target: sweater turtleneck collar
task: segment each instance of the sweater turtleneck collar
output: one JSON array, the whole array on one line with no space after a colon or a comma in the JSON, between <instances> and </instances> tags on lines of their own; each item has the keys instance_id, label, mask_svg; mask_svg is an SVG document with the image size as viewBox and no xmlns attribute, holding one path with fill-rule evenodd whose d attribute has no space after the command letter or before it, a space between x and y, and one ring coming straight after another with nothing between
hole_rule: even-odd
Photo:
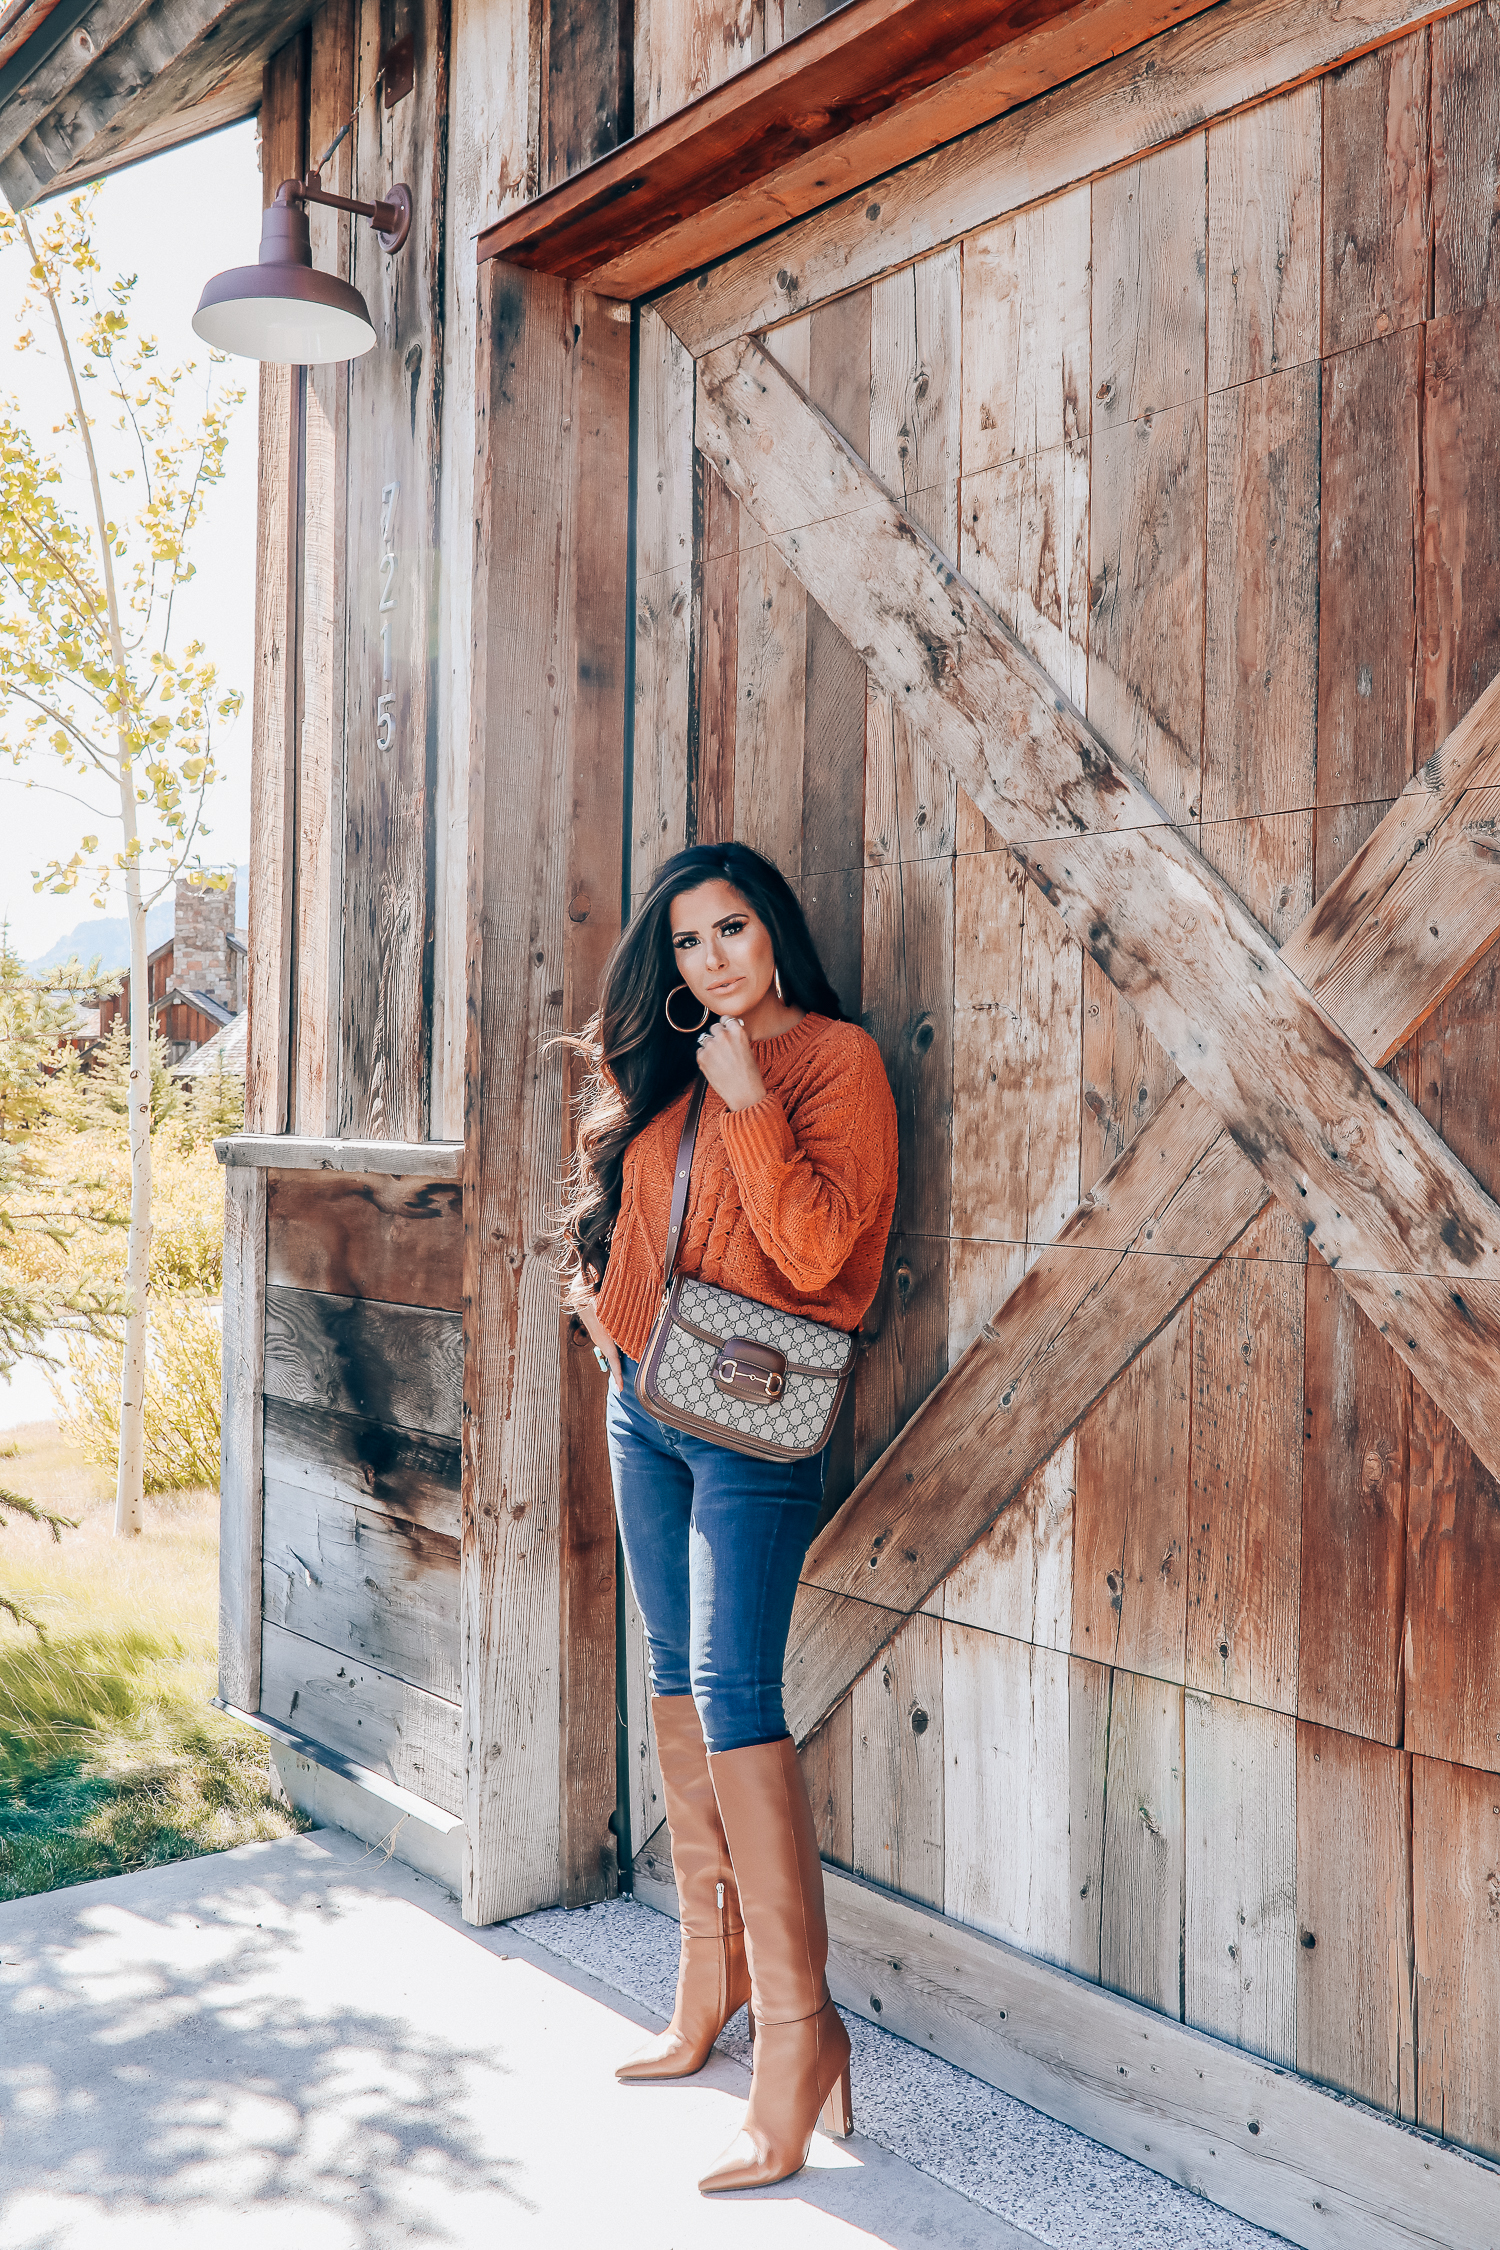
<instances>
[{"instance_id":1,"label":"sweater turtleneck collar","mask_svg":"<svg viewBox=\"0 0 1500 2250\"><path fill-rule=\"evenodd\" d=\"M828 1024L829 1019L810 1011L786 1032L765 1040L752 1040L751 1044L757 1063L763 1070L769 1064L778 1064L790 1056L795 1050Z\"/></svg>"}]
</instances>

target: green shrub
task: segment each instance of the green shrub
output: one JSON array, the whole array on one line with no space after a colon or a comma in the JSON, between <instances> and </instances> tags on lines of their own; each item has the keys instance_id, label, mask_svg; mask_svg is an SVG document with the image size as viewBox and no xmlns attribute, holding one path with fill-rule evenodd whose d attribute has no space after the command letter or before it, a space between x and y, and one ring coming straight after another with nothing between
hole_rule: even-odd
<instances>
[{"instance_id":1,"label":"green shrub","mask_svg":"<svg viewBox=\"0 0 1500 2250\"><path fill-rule=\"evenodd\" d=\"M219 1467L222 1348L219 1324L210 1312L166 1293L154 1301L151 1311L145 1408L146 1447L145 1490L154 1493L218 1485ZM61 1401L63 1438L80 1448L87 1459L111 1469L117 1465L123 1344L117 1340L74 1339L68 1345L68 1364L74 1395L70 1405Z\"/></svg>"}]
</instances>

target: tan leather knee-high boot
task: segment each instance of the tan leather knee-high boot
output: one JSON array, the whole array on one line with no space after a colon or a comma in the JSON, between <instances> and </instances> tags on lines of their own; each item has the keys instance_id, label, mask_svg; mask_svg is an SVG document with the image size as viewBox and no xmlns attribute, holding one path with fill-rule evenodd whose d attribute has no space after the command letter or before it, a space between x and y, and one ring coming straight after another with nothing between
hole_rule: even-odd
<instances>
[{"instance_id":1,"label":"tan leather knee-high boot","mask_svg":"<svg viewBox=\"0 0 1500 2250\"><path fill-rule=\"evenodd\" d=\"M831 2130L846 2135L852 2128L849 2088L850 2039L828 1993L825 1975L828 1945L821 1862L812 1815L792 1740L783 1740L714 1755L708 1760L738 1881L750 1968L755 2035L751 2094L742 2133L699 2184L704 2193L773 2184L803 2166L821 2109Z\"/></svg>"},{"instance_id":2,"label":"tan leather knee-high boot","mask_svg":"<svg viewBox=\"0 0 1500 2250\"><path fill-rule=\"evenodd\" d=\"M653 1713L680 1910L681 1934L678 1985L671 2024L617 2069L616 2078L626 2081L655 2080L691 2075L702 2068L721 2029L751 1995L743 1925L733 1869L710 1774L702 1728L691 1696L653 1698Z\"/></svg>"}]
</instances>

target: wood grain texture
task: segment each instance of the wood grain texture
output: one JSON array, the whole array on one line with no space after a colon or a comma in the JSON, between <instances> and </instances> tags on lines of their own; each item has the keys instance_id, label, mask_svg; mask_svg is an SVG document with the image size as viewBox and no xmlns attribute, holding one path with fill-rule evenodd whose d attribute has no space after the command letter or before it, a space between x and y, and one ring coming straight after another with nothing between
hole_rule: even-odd
<instances>
[{"instance_id":1,"label":"wood grain texture","mask_svg":"<svg viewBox=\"0 0 1500 2250\"><path fill-rule=\"evenodd\" d=\"M1500 1774L1500 1486L1421 1388L1412 1385L1405 1631L1405 1745L1424 1755Z\"/></svg>"},{"instance_id":2,"label":"wood grain texture","mask_svg":"<svg viewBox=\"0 0 1500 2250\"><path fill-rule=\"evenodd\" d=\"M628 602L631 333L627 309L577 292L572 311L578 366L575 460L577 527L573 589L574 684L568 704L569 813L562 950L563 1016L568 1029L580 1033L596 1011L605 961L621 930L620 875L624 852L624 757L630 619ZM616 1527L604 1422L606 1383L581 1326L571 1322L561 1352L560 1569L560 1849L563 1903L577 1906L610 1894L617 1887L620 1854L609 1824L616 1810ZM581 1094L583 1071L574 1057L571 1092Z\"/></svg>"},{"instance_id":3,"label":"wood grain texture","mask_svg":"<svg viewBox=\"0 0 1500 2250\"><path fill-rule=\"evenodd\" d=\"M308 368L305 379L301 562L298 594L301 612L297 721L294 1049L291 1060L290 1118L293 1131L324 1135L338 1130L338 1089L344 796L345 643L349 364L338 362ZM334 0L318 10L309 29L309 149L314 159L330 144L355 107L356 19L354 0ZM308 206L313 266L343 274L350 268L352 220L346 213ZM346 137L322 177L332 193L353 193L353 143Z\"/></svg>"},{"instance_id":4,"label":"wood grain texture","mask_svg":"<svg viewBox=\"0 0 1500 2250\"><path fill-rule=\"evenodd\" d=\"M1098 1896L1100 1979L1106 1986L1180 2021L1183 2002L1185 1831L1183 1690L1115 1668L1107 1674L1106 1756L1102 1810L1102 1860Z\"/></svg>"},{"instance_id":5,"label":"wood grain texture","mask_svg":"<svg viewBox=\"0 0 1500 2250\"><path fill-rule=\"evenodd\" d=\"M1497 216L1500 206L1500 26L1493 4L1471 5L1434 23L1430 33L1431 111L1431 214L1433 245L1432 312L1438 317L1483 309L1491 300L1499 280Z\"/></svg>"},{"instance_id":6,"label":"wood grain texture","mask_svg":"<svg viewBox=\"0 0 1500 2250\"><path fill-rule=\"evenodd\" d=\"M265 1393L297 1405L353 1414L405 1430L458 1438L464 1368L460 1318L451 1313L269 1285L265 1294Z\"/></svg>"},{"instance_id":7,"label":"wood grain texture","mask_svg":"<svg viewBox=\"0 0 1500 2250\"><path fill-rule=\"evenodd\" d=\"M869 1672L855 1685L851 1701L853 1763L851 1864L856 1872L903 1894L940 1907L944 1900L945 1723L943 1629L937 1618L919 1614L908 1620Z\"/></svg>"},{"instance_id":8,"label":"wood grain texture","mask_svg":"<svg viewBox=\"0 0 1500 2250\"><path fill-rule=\"evenodd\" d=\"M1181 141L1101 179L1093 188L1092 384L1095 434L1200 398L1204 388L1207 264L1207 139L1201 134Z\"/></svg>"},{"instance_id":9,"label":"wood grain texture","mask_svg":"<svg viewBox=\"0 0 1500 2250\"><path fill-rule=\"evenodd\" d=\"M1189 1691L1186 1700L1186 1808L1187 1864L1184 1940L1184 2020L1275 2062L1295 2066L1297 2035L1296 1986L1296 1727L1292 1717Z\"/></svg>"},{"instance_id":10,"label":"wood grain texture","mask_svg":"<svg viewBox=\"0 0 1500 2250\"><path fill-rule=\"evenodd\" d=\"M799 1762L814 1818L820 1854L826 1860L848 1869L853 1863L854 1746L852 1702L847 1698L799 1749Z\"/></svg>"},{"instance_id":11,"label":"wood grain texture","mask_svg":"<svg viewBox=\"0 0 1500 2250\"><path fill-rule=\"evenodd\" d=\"M1318 642L1316 883L1320 894L1337 877L1383 811L1383 801L1399 796L1414 772L1416 638L1421 532L1421 334L1410 329L1337 355L1324 364Z\"/></svg>"},{"instance_id":12,"label":"wood grain texture","mask_svg":"<svg viewBox=\"0 0 1500 2250\"><path fill-rule=\"evenodd\" d=\"M942 1625L944 1757L944 1914L959 1922L1000 1936L1043 1959L1066 1963L1071 1947L1070 1854L1068 1824L1069 1766L1068 1657L957 1624Z\"/></svg>"},{"instance_id":13,"label":"wood grain texture","mask_svg":"<svg viewBox=\"0 0 1500 2250\"><path fill-rule=\"evenodd\" d=\"M738 691L739 506L706 462L698 455L700 531L695 546L697 581L697 632L696 694L693 705L694 734L688 828L693 843L716 843L732 840L734 832L734 781Z\"/></svg>"},{"instance_id":14,"label":"wood grain texture","mask_svg":"<svg viewBox=\"0 0 1500 2250\"><path fill-rule=\"evenodd\" d=\"M1213 126L1208 135L1208 308L1207 385L1210 393L1318 359L1321 333L1322 88L1314 82Z\"/></svg>"},{"instance_id":15,"label":"wood grain texture","mask_svg":"<svg viewBox=\"0 0 1500 2250\"><path fill-rule=\"evenodd\" d=\"M383 347L353 363L349 379L349 503L346 563L348 603L339 1132L409 1140L428 1137L432 1029L434 797L439 717L435 661L442 529L439 519L448 109L448 45L446 0L423 0L412 11L416 77L413 93L390 109L362 98L379 64L380 0L360 0L359 106L353 140L355 193L381 195L394 177L409 182L414 201L410 256L393 262L368 228L355 229L351 278L364 294Z\"/></svg>"},{"instance_id":16,"label":"wood grain texture","mask_svg":"<svg viewBox=\"0 0 1500 2250\"><path fill-rule=\"evenodd\" d=\"M1067 1438L944 1581L937 1598L943 1618L1053 1649L1068 1648L1075 1565L1076 1440Z\"/></svg>"},{"instance_id":17,"label":"wood grain texture","mask_svg":"<svg viewBox=\"0 0 1500 2250\"><path fill-rule=\"evenodd\" d=\"M1453 2141L1493 2156L1500 2152L1500 1795L1494 1777L1419 1755L1412 1759L1412 1872L1417 2041L1416 2073L1417 2121Z\"/></svg>"},{"instance_id":18,"label":"wood grain texture","mask_svg":"<svg viewBox=\"0 0 1500 2250\"><path fill-rule=\"evenodd\" d=\"M385 1178L410 1177L432 1180L459 1180L462 1176L462 1141L398 1142L353 1141L286 1134L253 1134L245 1132L215 1140L214 1150L218 1160L228 1168L333 1173L371 1173Z\"/></svg>"},{"instance_id":19,"label":"wood grain texture","mask_svg":"<svg viewBox=\"0 0 1500 2250\"><path fill-rule=\"evenodd\" d=\"M1297 1698L1300 1716L1383 1745L1400 1744L1403 1718L1402 1623L1405 1598L1406 1503L1412 1403L1411 1379L1320 1259L1307 1266Z\"/></svg>"},{"instance_id":20,"label":"wood grain texture","mask_svg":"<svg viewBox=\"0 0 1500 2250\"><path fill-rule=\"evenodd\" d=\"M1108 173L1181 136L1186 118L1194 128L1304 83L1359 50L1387 43L1449 9L1387 0L1345 0L1335 11L1314 0L1234 0L1195 21L1132 46L1132 50L945 146L936 135L920 160L829 201L824 162L822 208L704 275L693 275L660 298L661 313L697 355L817 303L1082 181ZM701 263L696 240L678 272ZM597 286L630 288L604 271ZM878 204L878 224L865 215Z\"/></svg>"},{"instance_id":21,"label":"wood grain texture","mask_svg":"<svg viewBox=\"0 0 1500 2250\"><path fill-rule=\"evenodd\" d=\"M460 1183L386 1178L380 1175L326 1174L298 1170L267 1173L267 1278L274 1284L341 1295L453 1310L461 1309L462 1219Z\"/></svg>"},{"instance_id":22,"label":"wood grain texture","mask_svg":"<svg viewBox=\"0 0 1500 2250\"><path fill-rule=\"evenodd\" d=\"M638 0L634 17L634 130L638 135L747 66L755 55L754 28L756 10L745 0L728 7L720 0Z\"/></svg>"},{"instance_id":23,"label":"wood grain texture","mask_svg":"<svg viewBox=\"0 0 1500 2250\"><path fill-rule=\"evenodd\" d=\"M661 861L685 845L691 654L694 459L693 444L694 391L692 358L653 310L643 307L638 320L635 633L630 888L638 896Z\"/></svg>"},{"instance_id":24,"label":"wood grain texture","mask_svg":"<svg viewBox=\"0 0 1500 2250\"><path fill-rule=\"evenodd\" d=\"M1270 934L1281 941L1303 920L1313 904L1314 826L1318 758L1320 369L1309 365L1246 383L1209 403L1204 702L1213 719L1201 798L1203 851Z\"/></svg>"},{"instance_id":25,"label":"wood grain texture","mask_svg":"<svg viewBox=\"0 0 1500 2250\"><path fill-rule=\"evenodd\" d=\"M1090 279L1092 196L1086 187L1041 202L963 240L962 458L965 479L1017 457L1086 444L1091 432Z\"/></svg>"},{"instance_id":26,"label":"wood grain texture","mask_svg":"<svg viewBox=\"0 0 1500 2250\"><path fill-rule=\"evenodd\" d=\"M219 1692L225 1701L251 1713L258 1709L261 1665L260 1594L263 1488L262 1373L266 1275L266 1190L263 1172L231 1172L226 1175L222 1308L223 1374L220 1449L219 1608Z\"/></svg>"},{"instance_id":27,"label":"wood grain texture","mask_svg":"<svg viewBox=\"0 0 1500 2250\"><path fill-rule=\"evenodd\" d=\"M253 1132L281 1132L287 1128L290 1077L295 840L300 482L303 376L299 369L266 364L259 370L255 646L252 710L246 1089L246 1127ZM276 53L266 67L261 136L263 202L270 203L282 179L305 168L305 45L300 35Z\"/></svg>"},{"instance_id":28,"label":"wood grain texture","mask_svg":"<svg viewBox=\"0 0 1500 2250\"><path fill-rule=\"evenodd\" d=\"M1263 933L1124 770L1103 759L1097 743L1008 636L759 348L748 340L700 364L699 440L882 679L939 727L956 773L980 807L1004 822L1035 883L1085 939L1091 952L1255 1151L1260 1167L1379 1323L1391 1328L1477 1444L1487 1444L1479 1398L1495 1369L1479 1335L1498 1315L1485 1301L1483 1274L1500 1251L1500 1212L1317 1007L1283 959L1268 959ZM1310 1120L1337 1115L1360 1127L1367 1187L1361 1187ZM1075 823L1072 840L1019 845L1014 831L1028 823L1040 834ZM1463 1283L1463 1314L1445 1292L1450 1280ZM1013 712L1004 733L980 713Z\"/></svg>"},{"instance_id":29,"label":"wood grain texture","mask_svg":"<svg viewBox=\"0 0 1500 2250\"><path fill-rule=\"evenodd\" d=\"M396 1678L367 1663L325 1648L268 1621L265 1626L261 1712L319 1743L324 1743L451 1814L462 1810L462 1771L459 1705Z\"/></svg>"},{"instance_id":30,"label":"wood grain texture","mask_svg":"<svg viewBox=\"0 0 1500 2250\"><path fill-rule=\"evenodd\" d=\"M367 1509L267 1476L263 1554L263 1600L266 1619L302 1637L454 1702L459 1698L459 1539L382 1512Z\"/></svg>"},{"instance_id":31,"label":"wood grain texture","mask_svg":"<svg viewBox=\"0 0 1500 2250\"><path fill-rule=\"evenodd\" d=\"M627 1576L624 1603L624 1671L632 1853L639 1855L660 1827L660 1840L670 1869L670 1851L664 1824L665 1808L652 1720L649 1662L644 1623Z\"/></svg>"},{"instance_id":32,"label":"wood grain texture","mask_svg":"<svg viewBox=\"0 0 1500 2250\"><path fill-rule=\"evenodd\" d=\"M1077 1491L1070 1647L1077 1655L1149 1677L1181 1683L1184 1679L1190 1543L1190 1444L1193 1391L1193 1328L1190 1314L1180 1314L1149 1341L1085 1418L1077 1434Z\"/></svg>"},{"instance_id":33,"label":"wood grain texture","mask_svg":"<svg viewBox=\"0 0 1500 2250\"><path fill-rule=\"evenodd\" d=\"M1193 1306L1193 1379L1187 1621L1187 1685L1248 1704L1289 1713L1296 1709L1302 1494L1303 1243L1289 1216L1273 1206L1196 1293Z\"/></svg>"},{"instance_id":34,"label":"wood grain texture","mask_svg":"<svg viewBox=\"0 0 1500 2250\"><path fill-rule=\"evenodd\" d=\"M545 183L551 187L605 155L634 132L634 0L616 0L602 8L586 0L547 0L542 48L541 128L538 137L545 152Z\"/></svg>"},{"instance_id":35,"label":"wood grain texture","mask_svg":"<svg viewBox=\"0 0 1500 2250\"><path fill-rule=\"evenodd\" d=\"M460 1459L458 1441L398 1430L376 1420L270 1397L264 1400L265 1473L284 1487L298 1487L344 1503L403 1519L437 1533L457 1538L460 1528Z\"/></svg>"},{"instance_id":36,"label":"wood grain texture","mask_svg":"<svg viewBox=\"0 0 1500 2250\"><path fill-rule=\"evenodd\" d=\"M1429 322L1424 332L1422 567L1419 600L1420 664L1417 699L1417 756L1422 757L1445 738L1500 666L1500 539L1493 508L1486 503L1480 462L1489 457L1496 441L1496 386L1500 379L1500 309Z\"/></svg>"},{"instance_id":37,"label":"wood grain texture","mask_svg":"<svg viewBox=\"0 0 1500 2250\"><path fill-rule=\"evenodd\" d=\"M1429 36L1422 30L1361 57L1328 75L1323 88L1323 352L1331 354L1422 321L1427 312L1430 244L1429 191Z\"/></svg>"},{"instance_id":38,"label":"wood grain texture","mask_svg":"<svg viewBox=\"0 0 1500 2250\"><path fill-rule=\"evenodd\" d=\"M1410 1758L1399 1750L1300 1721L1297 1728L1297 2071L1408 2119L1415 2115L1415 2029L1411 1913Z\"/></svg>"}]
</instances>

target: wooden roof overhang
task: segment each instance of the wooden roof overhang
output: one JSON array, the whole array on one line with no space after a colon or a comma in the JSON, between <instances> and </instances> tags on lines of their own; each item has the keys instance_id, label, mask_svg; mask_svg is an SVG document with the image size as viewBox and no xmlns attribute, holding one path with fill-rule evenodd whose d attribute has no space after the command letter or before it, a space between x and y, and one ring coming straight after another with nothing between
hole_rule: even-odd
<instances>
[{"instance_id":1,"label":"wooden roof overhang","mask_svg":"<svg viewBox=\"0 0 1500 2250\"><path fill-rule=\"evenodd\" d=\"M555 187L513 211L480 234L477 255L589 283L598 293L625 299L651 294L854 189L1192 17L1207 13L1212 0L849 0L809 30Z\"/></svg>"}]
</instances>

